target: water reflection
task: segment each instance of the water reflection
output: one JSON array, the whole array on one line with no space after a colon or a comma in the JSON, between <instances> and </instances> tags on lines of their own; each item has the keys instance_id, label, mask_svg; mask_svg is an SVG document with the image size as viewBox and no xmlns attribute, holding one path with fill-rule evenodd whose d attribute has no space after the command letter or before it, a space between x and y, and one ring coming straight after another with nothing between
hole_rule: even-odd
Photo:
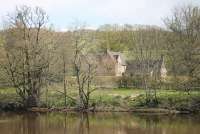
<instances>
[{"instance_id":1,"label":"water reflection","mask_svg":"<svg viewBox=\"0 0 200 134\"><path fill-rule=\"evenodd\" d=\"M0 113L0 134L148 134L189 134L187 133L194 134L198 134L200 131L200 120L199 115L195 115L191 116L187 115L173 115L169 116L165 115L139 115L124 113L100 113L96 114L74 113L50 113L42 114L34 113L18 114Z\"/></svg>"}]
</instances>

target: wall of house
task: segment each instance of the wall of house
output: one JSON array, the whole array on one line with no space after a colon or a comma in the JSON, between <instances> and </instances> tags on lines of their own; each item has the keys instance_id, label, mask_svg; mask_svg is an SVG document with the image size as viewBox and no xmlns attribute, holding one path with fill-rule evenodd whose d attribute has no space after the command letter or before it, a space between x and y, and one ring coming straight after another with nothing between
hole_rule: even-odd
<instances>
[{"instance_id":1,"label":"wall of house","mask_svg":"<svg viewBox=\"0 0 200 134\"><path fill-rule=\"evenodd\" d=\"M165 66L164 58L165 57L161 56L161 63L162 61L161 66L160 75L162 79L166 78L167 74L167 70Z\"/></svg>"},{"instance_id":2,"label":"wall of house","mask_svg":"<svg viewBox=\"0 0 200 134\"><path fill-rule=\"evenodd\" d=\"M116 74L114 75L118 76L122 76L123 72L124 74L126 70L126 66L122 65L122 61L120 55L118 58L117 64L115 66L115 72Z\"/></svg>"},{"instance_id":3,"label":"wall of house","mask_svg":"<svg viewBox=\"0 0 200 134\"><path fill-rule=\"evenodd\" d=\"M106 55L102 56L102 57L99 62L97 66L97 75L100 76L115 76L115 64L111 58L107 55Z\"/></svg>"},{"instance_id":4,"label":"wall of house","mask_svg":"<svg viewBox=\"0 0 200 134\"><path fill-rule=\"evenodd\" d=\"M124 74L126 70L126 66L125 66L118 64L116 66L116 76L122 76L123 74L123 72Z\"/></svg>"},{"instance_id":5,"label":"wall of house","mask_svg":"<svg viewBox=\"0 0 200 134\"><path fill-rule=\"evenodd\" d=\"M167 74L167 69L164 67L166 66L162 67L161 68L161 72L160 72L161 74L161 78L166 78Z\"/></svg>"}]
</instances>

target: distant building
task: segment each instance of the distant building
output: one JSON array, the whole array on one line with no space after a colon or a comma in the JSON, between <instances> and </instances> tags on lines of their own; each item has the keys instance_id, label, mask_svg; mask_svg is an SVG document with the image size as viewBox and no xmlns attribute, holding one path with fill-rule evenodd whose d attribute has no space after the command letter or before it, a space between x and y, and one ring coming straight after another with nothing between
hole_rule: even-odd
<instances>
[{"instance_id":1,"label":"distant building","mask_svg":"<svg viewBox=\"0 0 200 134\"><path fill-rule=\"evenodd\" d=\"M167 70L165 66L164 59L164 58L162 55L161 58L156 60L149 59L145 60L141 61L143 60L136 60L128 61L127 64L126 74L132 76L134 76L144 74L150 75L151 77L155 77L155 78L159 77L163 79L164 78L167 76Z\"/></svg>"},{"instance_id":2,"label":"distant building","mask_svg":"<svg viewBox=\"0 0 200 134\"><path fill-rule=\"evenodd\" d=\"M94 62L95 65L96 63L96 75L99 76L123 76L123 74L130 76L134 76L143 74L152 76L150 77L161 78L165 78L167 75L167 71L165 65L163 56L162 56L158 59L154 60L152 59L148 59L140 61L141 60L136 60L126 61L123 55L119 52L115 52L108 50L106 52L97 54L89 54L88 57L89 60Z\"/></svg>"},{"instance_id":3,"label":"distant building","mask_svg":"<svg viewBox=\"0 0 200 134\"><path fill-rule=\"evenodd\" d=\"M95 56L96 61L97 65L97 75L110 76L121 76L125 73L126 69L126 64L125 60L123 56L120 52L115 52L107 50L106 52Z\"/></svg>"},{"instance_id":4,"label":"distant building","mask_svg":"<svg viewBox=\"0 0 200 134\"><path fill-rule=\"evenodd\" d=\"M117 76L121 76L125 73L126 69L126 62L123 56L120 52L114 52L107 50L107 56L109 56L112 60L114 62L115 74Z\"/></svg>"}]
</instances>

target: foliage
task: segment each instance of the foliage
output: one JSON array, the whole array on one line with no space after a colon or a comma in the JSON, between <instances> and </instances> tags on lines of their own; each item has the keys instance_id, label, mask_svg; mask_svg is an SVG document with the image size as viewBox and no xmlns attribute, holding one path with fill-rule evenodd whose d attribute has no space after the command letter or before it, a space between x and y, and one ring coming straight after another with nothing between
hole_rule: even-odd
<instances>
[{"instance_id":1,"label":"foliage","mask_svg":"<svg viewBox=\"0 0 200 134\"><path fill-rule=\"evenodd\" d=\"M172 16L165 19L165 23L167 27L171 32L171 33L166 34L166 45L167 53L169 57L170 58L174 76L175 76L181 73L183 76L183 74L188 77L191 78L191 81L195 81L193 80L199 81L199 65L200 58L199 49L200 29L200 21L199 23L200 15L200 8L196 6L190 5L186 5L188 6L184 6L176 8L175 9ZM179 70L176 69L178 66Z\"/></svg>"},{"instance_id":2,"label":"foliage","mask_svg":"<svg viewBox=\"0 0 200 134\"><path fill-rule=\"evenodd\" d=\"M15 87L17 93L21 98L23 104L28 107L37 106L39 102L39 97L41 93L41 89L46 83L48 75L48 70L51 63L50 61L51 57L50 52L51 54L52 48L52 42L48 39L51 35L49 31L45 30L45 25L48 19L47 15L42 9L38 8L32 8L25 6L23 6L16 9L15 14L8 17L8 26L5 30L3 35L5 41L3 45L4 53L3 63L1 66L7 74L10 81L13 87Z\"/></svg>"},{"instance_id":3,"label":"foliage","mask_svg":"<svg viewBox=\"0 0 200 134\"><path fill-rule=\"evenodd\" d=\"M145 100L145 91L141 89L133 89L121 88L119 89L103 89L95 91L91 96L90 103L92 104L94 103L97 109L105 110L107 108L123 109L146 108L154 107L159 108L171 109L184 111L185 110L193 112L199 111L200 105L200 94L198 90L194 90L189 93L191 94L188 94L188 92L179 91L175 90L166 90L162 89L157 91L157 98L158 102L154 104L152 100L152 102L147 104ZM65 105L64 100L59 98L63 95L58 92L57 92L53 89L51 89L48 93L49 98L47 104L48 102L48 107L64 107ZM0 102L11 102L16 101L16 97L15 89L11 88L7 88L5 89L0 89L0 95L1 93ZM76 107L76 101L70 100L72 99L67 98L67 107L71 108L72 107ZM68 96L69 95L75 98L79 96L77 90L75 90L68 92ZM46 105L45 98L44 94L41 98L41 105L45 106ZM61 89L62 91L62 86Z\"/></svg>"},{"instance_id":4,"label":"foliage","mask_svg":"<svg viewBox=\"0 0 200 134\"><path fill-rule=\"evenodd\" d=\"M200 7L190 5L189 6L179 7L175 8L172 15L164 20L167 29L152 26L112 25L106 25L102 26L97 30L90 30L78 25L70 31L64 32L56 32L49 29L47 25L48 17L46 13L40 8L31 8L26 6L18 7L14 13L8 16L6 27L0 33L0 66L0 86L11 86L17 91L16 100L21 100L26 106L37 106L39 103L50 106L77 106L78 103L82 108L86 109L94 103L99 106L103 105L108 106L125 106L129 105L142 106L154 106L161 107L161 105L172 108L190 107L199 102L198 98L193 93L192 89L198 89L200 84L200 45ZM147 64L140 67L141 71L141 75L131 76L123 75L123 77L107 76L96 76L96 68L98 65L89 54L94 54L97 56L101 53L105 52L108 48L113 51L118 51L126 54L128 60L136 60L139 62L147 62ZM164 55L168 73L168 77L163 81L158 73L154 76L150 78L150 61L161 56ZM97 86L111 88L119 86L121 89L113 91L113 94L118 91L117 95L102 94L99 92L92 94ZM132 90L122 89L127 87L141 88L142 93L136 98L131 98ZM55 89L57 93L48 90L50 84L63 82L63 90ZM164 90L168 96L164 96L159 89L172 89L182 91L181 96L177 96L176 91L172 94ZM103 93L108 93L112 91L103 91ZM8 93L7 98L10 98L10 93ZM70 76L74 80L69 80ZM2 96L2 100L6 99ZM79 102L74 101L79 99ZM79 89L76 91L73 89Z\"/></svg>"}]
</instances>

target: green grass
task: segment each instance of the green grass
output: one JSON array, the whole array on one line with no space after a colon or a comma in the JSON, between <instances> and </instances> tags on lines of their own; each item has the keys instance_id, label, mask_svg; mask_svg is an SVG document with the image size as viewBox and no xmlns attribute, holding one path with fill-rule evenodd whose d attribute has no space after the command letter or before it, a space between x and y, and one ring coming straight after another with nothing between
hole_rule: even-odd
<instances>
[{"instance_id":1,"label":"green grass","mask_svg":"<svg viewBox=\"0 0 200 134\"><path fill-rule=\"evenodd\" d=\"M121 88L118 88L114 89L102 89L98 90L95 92L94 93L95 97L97 95L113 95L111 96L115 95L123 96L127 96L131 95L129 96L133 95L143 93L144 90L138 89L133 89Z\"/></svg>"},{"instance_id":2,"label":"green grass","mask_svg":"<svg viewBox=\"0 0 200 134\"><path fill-rule=\"evenodd\" d=\"M200 110L200 92L198 91L191 91L188 95L188 92L172 90L159 90L161 91L157 91L157 104L153 107L164 108L179 110L188 110L195 111ZM149 107L146 103L145 99L145 95L143 94L139 95L141 96L136 97L135 101L131 103L132 107Z\"/></svg>"},{"instance_id":3,"label":"green grass","mask_svg":"<svg viewBox=\"0 0 200 134\"><path fill-rule=\"evenodd\" d=\"M91 103L95 103L98 106L105 106L109 107L114 106L120 106L119 102L120 103L127 98L136 96L144 92L143 90L133 89L98 89L92 93L90 99L91 97ZM62 91L62 89L59 89L55 90L55 88L51 88L49 91L48 96L48 105L55 107L59 106L60 107L64 106L64 99L63 94L57 91L57 90ZM67 94L72 97L76 99L78 98L78 91L76 90L70 90L66 91L68 92ZM67 98L69 106L75 106L75 102L74 102L69 98ZM43 103L45 100L45 96L42 97Z\"/></svg>"},{"instance_id":4,"label":"green grass","mask_svg":"<svg viewBox=\"0 0 200 134\"><path fill-rule=\"evenodd\" d=\"M8 88L0 88L0 102L4 103L5 102L15 102L20 100L18 95L16 93L14 88L6 87Z\"/></svg>"},{"instance_id":5,"label":"green grass","mask_svg":"<svg viewBox=\"0 0 200 134\"><path fill-rule=\"evenodd\" d=\"M128 109L138 107L142 108L147 107L153 107L151 106L153 105L148 105L145 100L145 91L141 89L131 89L121 88L119 89L101 89L97 90L91 94L91 101L90 99L91 104L95 103L97 107L106 108L121 108ZM152 106L154 107L163 108L182 110L189 109L198 109L200 106L200 91L192 91L188 94L187 92L174 90L158 90L157 93L157 104ZM48 92L48 106L53 107L63 107L64 105L64 99L63 94L60 93L55 90L63 91L61 90L63 89L59 88L51 87ZM14 88L1 88L0 91L0 102L15 102L19 100L18 94L17 96ZM76 99L78 98L78 94L77 90L68 90L68 95ZM69 107L73 107L76 106L76 102L68 98L67 100L68 104ZM46 97L44 93L43 94L41 98L43 104L47 103L46 102Z\"/></svg>"}]
</instances>

